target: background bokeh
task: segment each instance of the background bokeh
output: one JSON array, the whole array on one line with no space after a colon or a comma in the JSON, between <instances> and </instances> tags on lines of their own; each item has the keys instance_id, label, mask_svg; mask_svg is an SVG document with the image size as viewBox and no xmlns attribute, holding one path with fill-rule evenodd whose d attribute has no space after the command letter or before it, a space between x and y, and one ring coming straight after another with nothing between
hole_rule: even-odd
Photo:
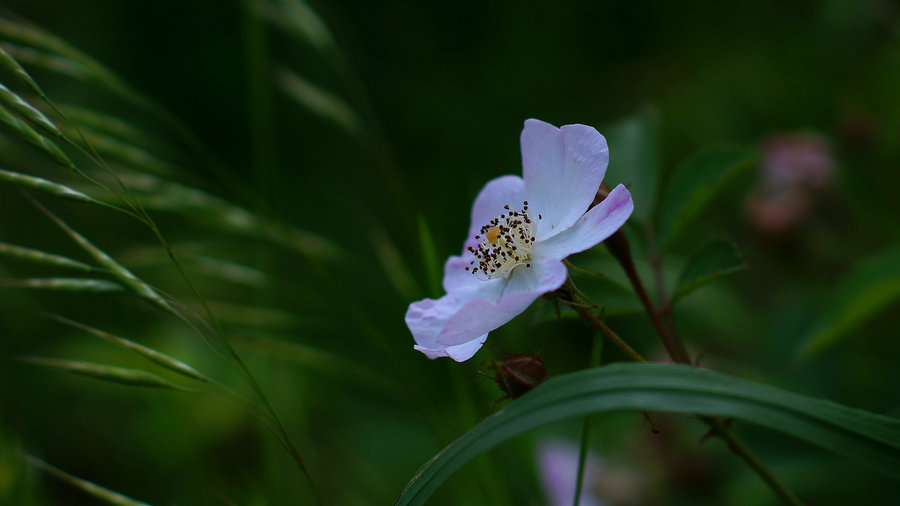
<instances>
[{"instance_id":1,"label":"background bokeh","mask_svg":"<svg viewBox=\"0 0 900 506\"><path fill-rule=\"evenodd\" d=\"M887 0L803 2L509 2L315 1L297 17L290 1L164 0L153 2L5 0L3 18L33 22L100 62L155 104L147 109L99 84L23 63L54 102L116 117L142 133L129 139L126 126L110 129L142 152L107 156L113 168L132 175L158 168L151 183L134 176L131 182L283 420L329 504L390 504L420 465L487 414L502 391L478 373L481 360L540 351L552 375L587 367L592 333L568 314L559 322L545 301L495 333L484 349L469 362L430 361L416 351L402 318L410 301L440 295L440 264L460 248L474 195L489 178L520 171L519 134L524 118L593 125L610 138L610 183L643 184L622 179L627 161L616 153L636 149L658 166L662 186L682 162L703 149L726 144L760 149L760 161L729 184L663 258L669 284L674 283L685 258L712 236L734 241L750 268L684 299L675 314L689 347L706 367L883 414L900 416L896 308L900 234L900 7ZM253 415L220 397L124 387L20 362L16 356L50 356L145 368L144 361L45 316L56 313L167 352L248 395L239 372L186 324L131 296L0 288L0 502L11 504L94 504L96 499L20 461L21 449L73 474L151 504L288 504L309 502L308 489L285 451ZM658 415L655 435L638 413L596 418L592 447L633 489L611 504L772 504L775 498L718 442L696 443L706 429L690 417ZM857 497L890 502L899 486L874 472L771 432L736 423L736 429L800 495L819 504L847 504ZM509 442L467 466L435 495L434 504L545 504L536 462L538 443L550 437L578 440L582 421L572 421ZM52 211L190 312L202 312L197 298L147 227L119 212L39 197ZM11 185L0 184L0 240L86 260L82 251ZM191 186L266 219L325 237L343 250L341 255L311 253L280 228L268 236L242 232L212 211L214 202L166 190L165 181ZM873 257L886 273L837 342L811 357L797 352L835 314L835 299L854 297L852 278L870 287L880 278L865 272ZM802 184L801 199L772 173L773 142L804 150L812 137L828 173L825 183ZM5 131L0 134L0 167L56 179L88 192L90 183L53 166ZM609 315L608 323L646 356L664 359L647 318L628 299ZM573 259L620 282L625 278L602 246ZM0 278L47 277L48 268L0 257ZM785 225L759 213L752 202L776 196L776 212L794 213ZM641 270L647 267L647 244L629 227ZM8 72L0 82L28 96ZM88 158L67 148L74 161L95 170ZM608 349L603 362L621 359Z\"/></svg>"}]
</instances>

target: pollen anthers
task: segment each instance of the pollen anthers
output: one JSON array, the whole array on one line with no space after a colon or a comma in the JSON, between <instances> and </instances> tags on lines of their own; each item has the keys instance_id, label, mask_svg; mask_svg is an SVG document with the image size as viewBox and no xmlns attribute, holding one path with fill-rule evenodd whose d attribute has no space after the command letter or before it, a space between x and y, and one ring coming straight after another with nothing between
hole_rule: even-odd
<instances>
[{"instance_id":1,"label":"pollen anthers","mask_svg":"<svg viewBox=\"0 0 900 506\"><path fill-rule=\"evenodd\" d=\"M508 277L516 267L523 265L527 268L531 267L530 256L535 240L535 225L528 213L528 201L523 201L521 211L508 205L504 205L504 212L481 227L479 235L474 236L479 245L466 247L474 257L466 269L480 279L484 280Z\"/></svg>"}]
</instances>

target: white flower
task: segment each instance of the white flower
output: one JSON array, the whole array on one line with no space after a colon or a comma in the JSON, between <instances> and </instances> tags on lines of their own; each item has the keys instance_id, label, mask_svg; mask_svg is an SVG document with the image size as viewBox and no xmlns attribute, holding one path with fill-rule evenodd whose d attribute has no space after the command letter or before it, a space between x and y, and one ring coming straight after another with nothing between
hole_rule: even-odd
<instances>
[{"instance_id":1,"label":"white flower","mask_svg":"<svg viewBox=\"0 0 900 506\"><path fill-rule=\"evenodd\" d=\"M562 260L570 255L590 248L604 240L620 228L632 213L633 205L629 191L619 184L603 202L588 210L606 173L609 155L606 139L592 127L577 124L558 127L530 118L525 124L521 137L523 176L503 176L488 182L475 199L468 236L461 256L451 256L445 264L443 286L447 293L439 299L425 299L409 305L405 320L417 343L414 348L433 358L448 356L457 361L468 360L483 345L489 333L522 312L540 295L558 289L565 281L567 272Z\"/></svg>"}]
</instances>

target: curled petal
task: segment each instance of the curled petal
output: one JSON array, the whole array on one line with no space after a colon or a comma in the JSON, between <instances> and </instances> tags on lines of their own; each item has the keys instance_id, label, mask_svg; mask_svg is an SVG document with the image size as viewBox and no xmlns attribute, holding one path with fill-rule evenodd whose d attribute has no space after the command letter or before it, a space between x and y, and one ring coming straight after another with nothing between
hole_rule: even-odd
<instances>
[{"instance_id":1,"label":"curled petal","mask_svg":"<svg viewBox=\"0 0 900 506\"><path fill-rule=\"evenodd\" d=\"M572 254L586 250L605 240L623 226L632 213L633 209L633 203L630 193L621 183L599 204L594 207L583 216L570 228L544 241L537 243L533 254L539 258L551 258L562 259Z\"/></svg>"},{"instance_id":2,"label":"curled petal","mask_svg":"<svg viewBox=\"0 0 900 506\"><path fill-rule=\"evenodd\" d=\"M458 362L462 362L470 358L482 347L486 340L488 335L486 334L471 341L459 345L453 346L433 345L437 347L429 348L418 345L413 346L415 349L425 354L428 358L433 359L441 357L449 357Z\"/></svg>"},{"instance_id":3,"label":"curled petal","mask_svg":"<svg viewBox=\"0 0 900 506\"><path fill-rule=\"evenodd\" d=\"M537 240L546 239L572 226L587 210L605 175L609 157L608 147L605 138L593 128L585 125L566 125L560 129L539 120L529 119L525 123L521 138L521 146L523 161L523 173L527 199L535 212L542 215L538 223Z\"/></svg>"}]
</instances>

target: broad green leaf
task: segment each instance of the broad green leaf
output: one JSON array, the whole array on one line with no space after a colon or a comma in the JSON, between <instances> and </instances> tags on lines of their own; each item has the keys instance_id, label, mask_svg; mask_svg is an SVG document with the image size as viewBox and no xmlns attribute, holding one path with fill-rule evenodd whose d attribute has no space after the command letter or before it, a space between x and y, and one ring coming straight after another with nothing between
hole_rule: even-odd
<instances>
[{"instance_id":1,"label":"broad green leaf","mask_svg":"<svg viewBox=\"0 0 900 506\"><path fill-rule=\"evenodd\" d=\"M679 235L691 221L695 219L709 202L732 180L744 170L752 166L758 156L755 150L739 147L722 147L707 150L688 160L677 170L664 190L658 212L658 221L657 234L660 244L665 244Z\"/></svg>"},{"instance_id":2,"label":"broad green leaf","mask_svg":"<svg viewBox=\"0 0 900 506\"><path fill-rule=\"evenodd\" d=\"M719 278L745 269L746 265L733 243L723 239L717 239L707 243L703 246L690 257L679 278L676 289L671 296L671 302L675 301L705 285Z\"/></svg>"},{"instance_id":3,"label":"broad green leaf","mask_svg":"<svg viewBox=\"0 0 900 506\"><path fill-rule=\"evenodd\" d=\"M900 420L847 407L828 401L793 393L708 370L683 365L621 363L552 378L484 420L452 443L421 467L403 491L395 505L423 505L437 488L463 465L482 453L513 437L552 423L584 415L626 410L652 410L724 416L749 422L779 431L870 466L900 479Z\"/></svg>"},{"instance_id":4,"label":"broad green leaf","mask_svg":"<svg viewBox=\"0 0 900 506\"><path fill-rule=\"evenodd\" d=\"M900 247L894 247L876 255L859 261L853 270L839 282L831 299L824 307L819 320L813 328L800 353L804 357L809 357L835 344L869 319L900 299Z\"/></svg>"},{"instance_id":5,"label":"broad green leaf","mask_svg":"<svg viewBox=\"0 0 900 506\"><path fill-rule=\"evenodd\" d=\"M659 173L656 136L657 124L657 115L653 109L647 108L623 119L617 123L604 129L603 133L607 140L610 152L610 160L605 181L611 188L620 183L627 185L635 204L633 217L646 225L651 220L656 207Z\"/></svg>"}]
</instances>

